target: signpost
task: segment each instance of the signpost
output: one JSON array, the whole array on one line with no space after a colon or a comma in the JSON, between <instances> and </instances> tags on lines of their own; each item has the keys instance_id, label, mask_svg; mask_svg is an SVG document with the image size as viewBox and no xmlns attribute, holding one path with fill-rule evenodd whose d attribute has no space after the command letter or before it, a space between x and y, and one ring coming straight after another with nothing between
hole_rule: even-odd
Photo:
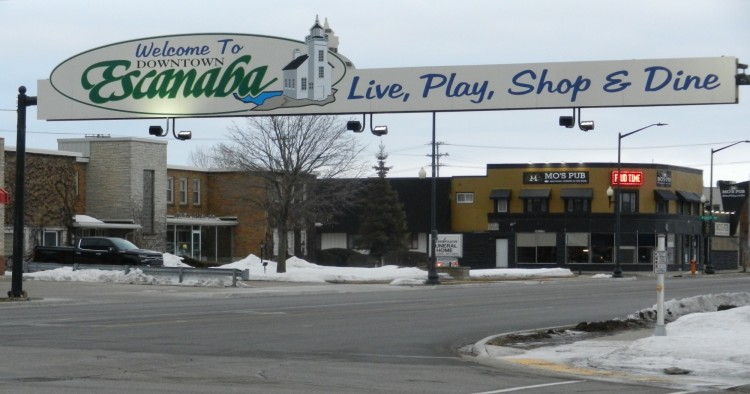
<instances>
[{"instance_id":1,"label":"signpost","mask_svg":"<svg viewBox=\"0 0 750 394\"><path fill-rule=\"evenodd\" d=\"M665 288L664 277L667 271L667 267L668 263L666 247L665 248L666 234L658 234L657 239L657 249L654 254L654 271L657 275L657 284L656 288L657 292L657 321L655 329L654 336L666 336L666 330L664 320L664 292Z\"/></svg>"}]
</instances>

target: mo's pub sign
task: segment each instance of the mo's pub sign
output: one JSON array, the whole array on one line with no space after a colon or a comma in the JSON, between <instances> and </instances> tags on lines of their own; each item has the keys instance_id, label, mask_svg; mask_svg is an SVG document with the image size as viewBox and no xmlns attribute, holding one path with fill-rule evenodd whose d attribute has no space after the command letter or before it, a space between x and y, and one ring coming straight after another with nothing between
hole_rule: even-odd
<instances>
[{"instance_id":1,"label":"mo's pub sign","mask_svg":"<svg viewBox=\"0 0 750 394\"><path fill-rule=\"evenodd\" d=\"M589 171L538 171L536 172L523 172L523 184L585 184L589 183Z\"/></svg>"},{"instance_id":2,"label":"mo's pub sign","mask_svg":"<svg viewBox=\"0 0 750 394\"><path fill-rule=\"evenodd\" d=\"M358 69L338 49L338 39L328 27L316 20L300 40L257 35L219 33L163 36L137 39L104 46L77 54L59 64L47 79L38 81L38 118L47 120L116 119L159 117L385 113L528 109L709 104L732 104L738 102L735 78L737 58L729 57L493 65Z\"/></svg>"}]
</instances>

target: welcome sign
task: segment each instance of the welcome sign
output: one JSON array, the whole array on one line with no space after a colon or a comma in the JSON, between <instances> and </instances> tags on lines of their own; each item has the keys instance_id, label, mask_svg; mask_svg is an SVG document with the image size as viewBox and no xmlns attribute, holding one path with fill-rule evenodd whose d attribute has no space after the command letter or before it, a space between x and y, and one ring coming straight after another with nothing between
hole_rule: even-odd
<instances>
[{"instance_id":1,"label":"welcome sign","mask_svg":"<svg viewBox=\"0 0 750 394\"><path fill-rule=\"evenodd\" d=\"M50 120L276 115L495 110L554 108L710 104L737 103L735 77L738 59L731 57L613 61L534 64L358 69L339 52L334 41L316 20L304 41L249 34L202 34L153 37L112 44L81 53L66 60L55 68L48 79L38 82L38 118Z\"/></svg>"}]
</instances>

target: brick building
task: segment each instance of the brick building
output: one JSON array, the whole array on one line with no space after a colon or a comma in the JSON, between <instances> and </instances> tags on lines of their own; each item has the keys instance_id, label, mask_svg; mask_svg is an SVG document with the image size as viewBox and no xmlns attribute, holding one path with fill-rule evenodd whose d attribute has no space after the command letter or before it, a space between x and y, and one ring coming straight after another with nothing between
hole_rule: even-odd
<instances>
[{"instance_id":1,"label":"brick building","mask_svg":"<svg viewBox=\"0 0 750 394\"><path fill-rule=\"evenodd\" d=\"M93 137L59 140L59 151L27 150L25 256L36 245L68 245L75 236L106 235L128 238L142 247L224 264L260 252L261 244L275 245L276 234L263 213L247 202L248 195L265 192L260 181L240 172L167 165L166 142L160 139ZM489 164L484 176L461 176L437 179L437 229L440 234L462 234L463 254L459 263L475 268L506 267L568 267L575 270L611 270L613 266L616 192L609 195L615 170L611 163L583 163L575 164ZM623 173L631 174L634 182L621 185L621 263L623 270L649 270L657 234L666 234L670 269L688 269L691 259L703 263L706 246L703 179L701 170L660 164L623 163ZM297 230L289 248L307 256L318 249L357 248L359 221L356 209L332 220L317 219L314 228ZM409 249L426 253L428 246L431 183L429 179L395 178L389 180L404 204L410 233ZM728 214L718 215L717 223L735 221L730 234L713 236L711 255L716 269L732 269L745 262L739 247L747 242L734 236L747 233L747 203L741 201L743 220ZM15 150L4 148L3 172L5 189L13 196L15 177ZM13 225L13 200L0 212L4 217L5 229L4 246L5 256L12 255ZM715 194L715 206L722 200ZM266 255L277 252L268 248Z\"/></svg>"},{"instance_id":2,"label":"brick building","mask_svg":"<svg viewBox=\"0 0 750 394\"><path fill-rule=\"evenodd\" d=\"M241 173L167 166L166 141L146 138L113 138L99 135L84 138L58 140L59 151L27 149L24 256L28 256L35 245L68 245L75 237L98 235L124 237L144 248L173 253L210 261L229 262L253 253L259 254L259 245L269 232L261 214L240 203L242 193L253 192L251 179ZM4 149L3 173L5 188L12 197L15 183L15 150ZM5 256L11 256L13 241L13 201L4 210L5 235L3 248Z\"/></svg>"}]
</instances>

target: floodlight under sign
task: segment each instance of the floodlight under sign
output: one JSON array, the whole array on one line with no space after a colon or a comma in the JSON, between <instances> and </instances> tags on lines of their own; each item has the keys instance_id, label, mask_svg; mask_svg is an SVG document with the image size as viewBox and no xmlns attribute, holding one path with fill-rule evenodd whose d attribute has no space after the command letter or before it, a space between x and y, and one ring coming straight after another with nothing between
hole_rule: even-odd
<instances>
[{"instance_id":1,"label":"floodlight under sign","mask_svg":"<svg viewBox=\"0 0 750 394\"><path fill-rule=\"evenodd\" d=\"M348 121L346 126L348 131L358 132L362 132L363 130L362 123L358 121Z\"/></svg>"},{"instance_id":2,"label":"floodlight under sign","mask_svg":"<svg viewBox=\"0 0 750 394\"><path fill-rule=\"evenodd\" d=\"M371 131L373 135L378 136L382 136L387 134L388 132L388 130L387 126L375 126Z\"/></svg>"},{"instance_id":3,"label":"floodlight under sign","mask_svg":"<svg viewBox=\"0 0 750 394\"><path fill-rule=\"evenodd\" d=\"M160 126L150 126L149 129L149 135L157 136L162 137L166 135L164 132L163 128Z\"/></svg>"}]
</instances>

